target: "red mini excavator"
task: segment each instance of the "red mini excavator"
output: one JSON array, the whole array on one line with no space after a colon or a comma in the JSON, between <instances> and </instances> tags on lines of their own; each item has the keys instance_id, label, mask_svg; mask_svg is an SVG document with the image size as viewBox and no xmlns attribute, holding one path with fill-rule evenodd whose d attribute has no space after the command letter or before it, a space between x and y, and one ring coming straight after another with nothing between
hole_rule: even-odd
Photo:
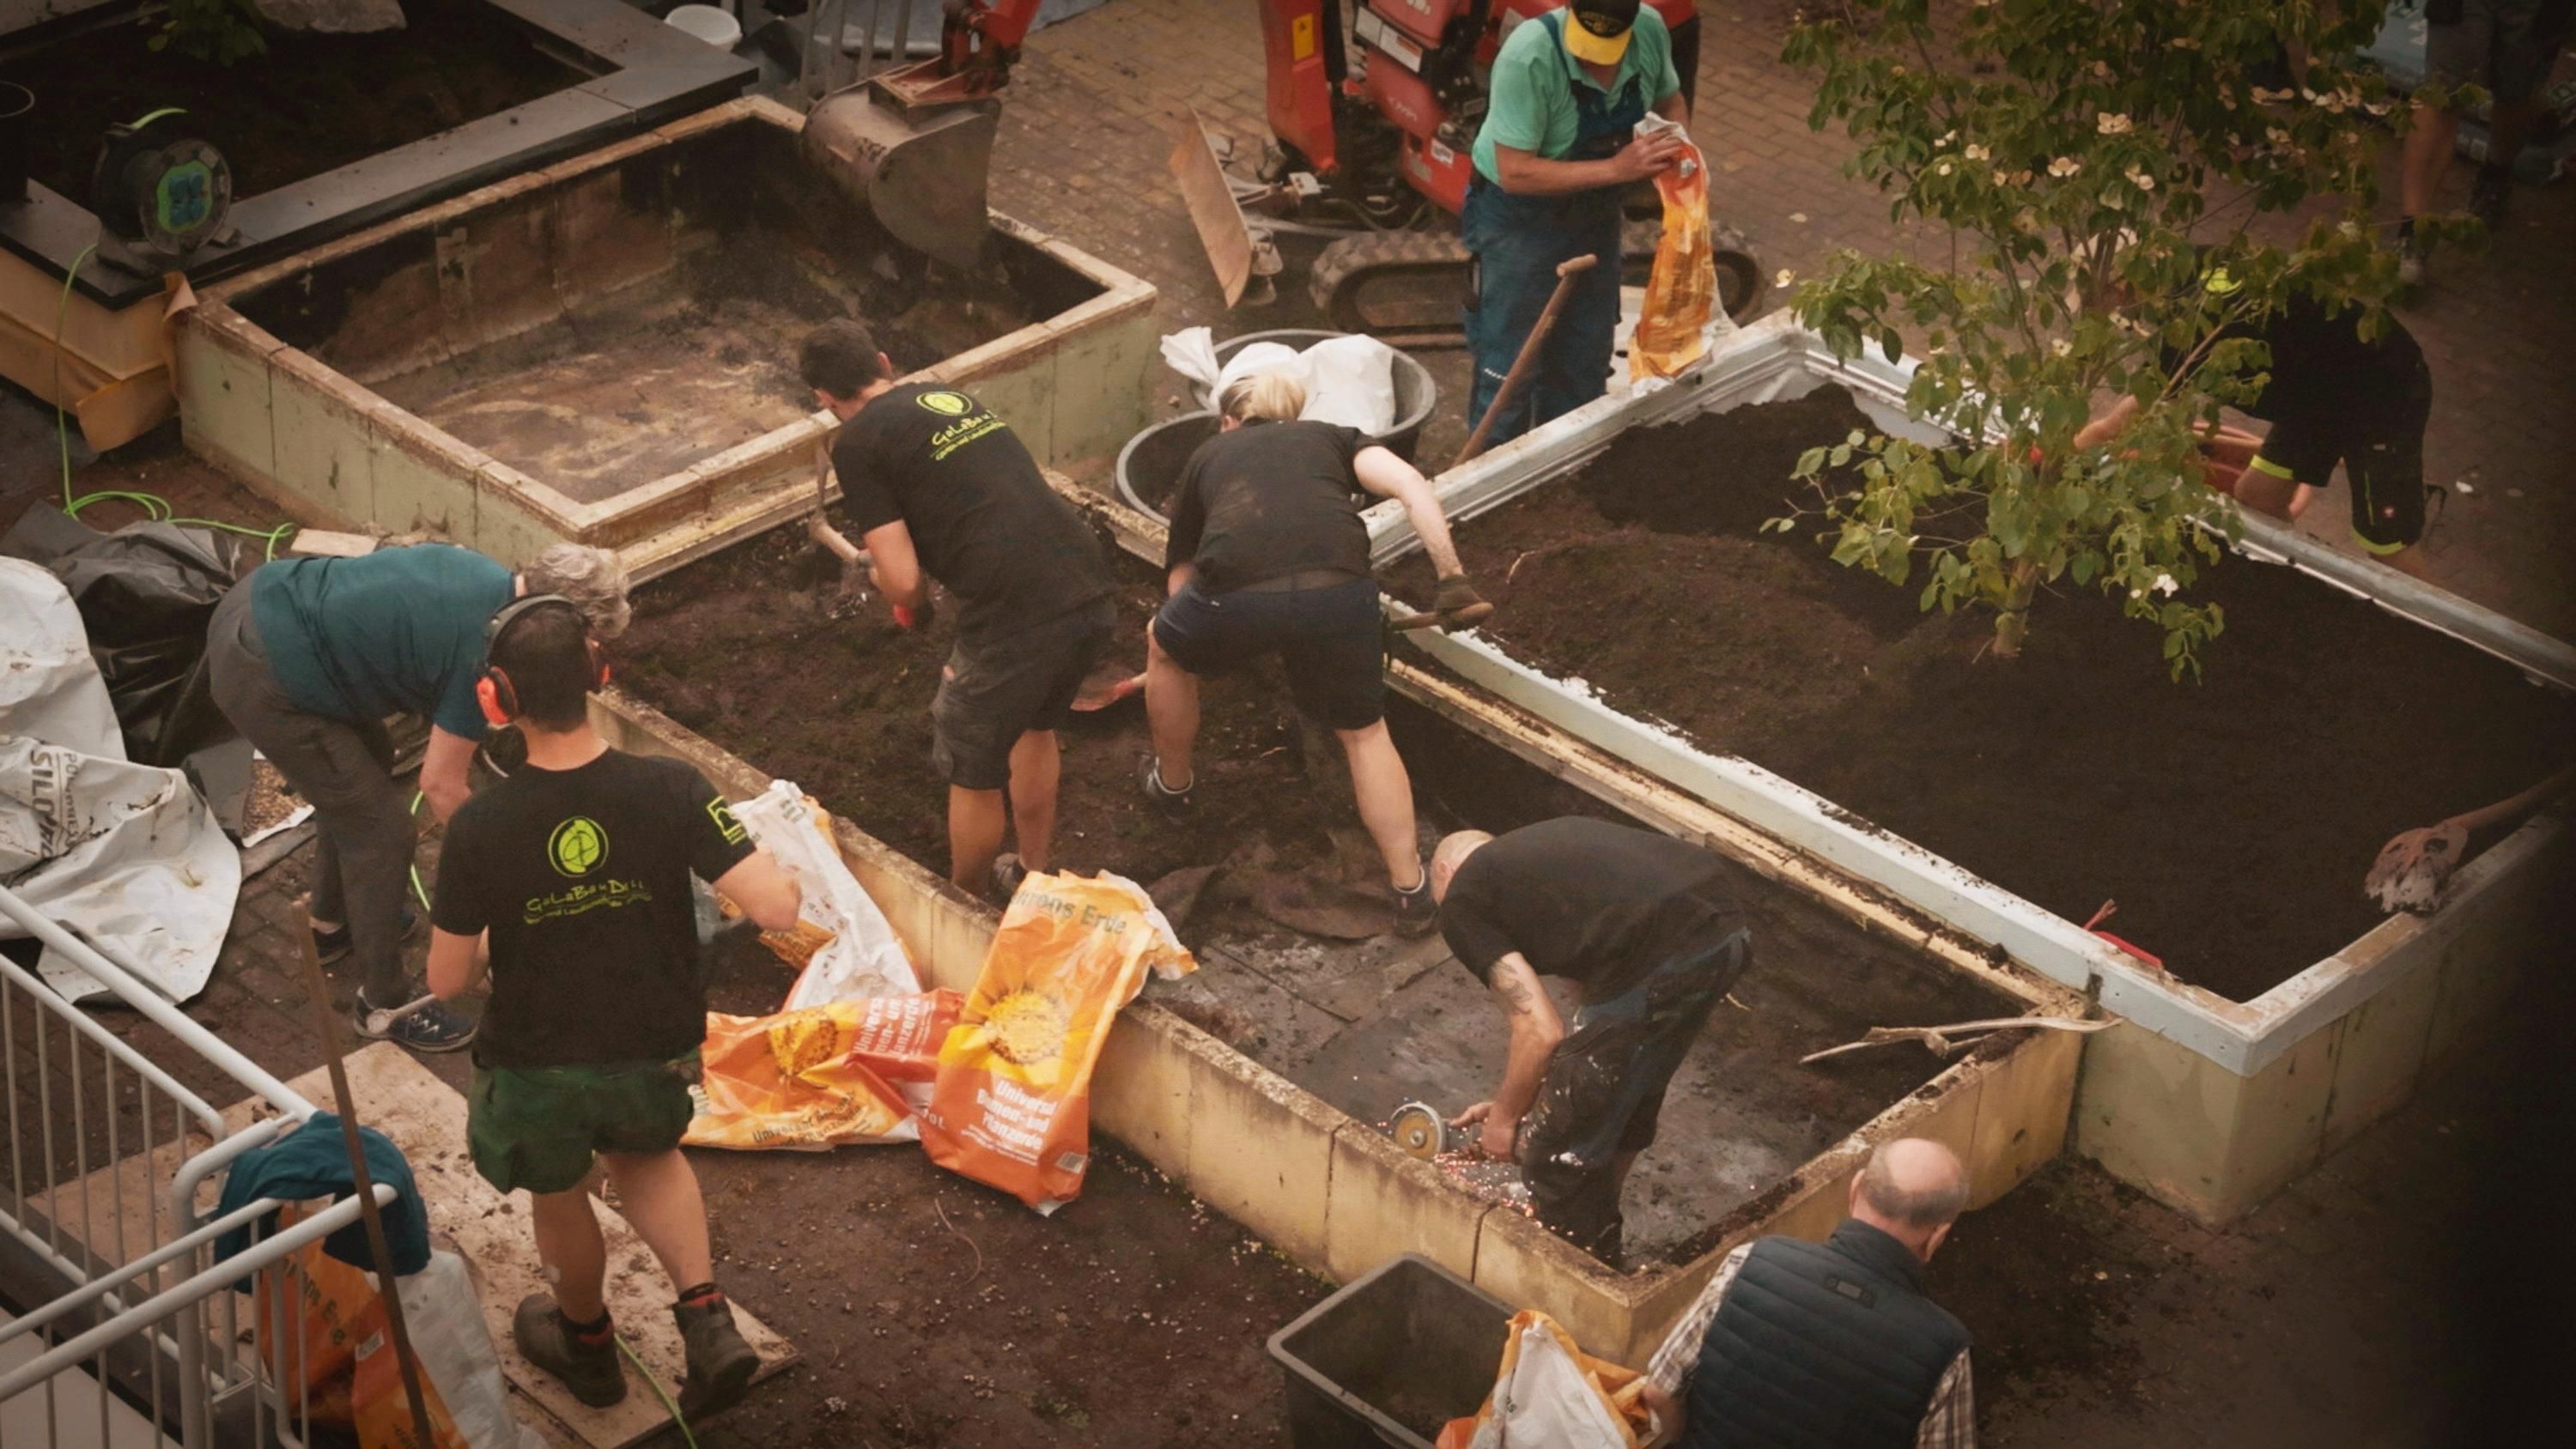
<instances>
[{"instance_id":1,"label":"red mini excavator","mask_svg":"<svg viewBox=\"0 0 2576 1449\"><path fill-rule=\"evenodd\" d=\"M1262 157L1257 182L1224 177L1200 140L1187 136L1176 157L1185 195L1204 238L1223 228L1282 229L1334 234L1313 265L1309 290L1334 327L1404 342L1455 333L1469 258L1450 218L1463 208L1492 59L1505 34L1563 0L1258 0L1267 72L1266 117L1276 139ZM935 256L970 262L983 239L987 176L1000 88L1039 7L1036 0L947 0L941 55L880 74L823 100L808 117L804 134L897 237ZM1717 226L1715 238L1720 302L1739 321L1756 311L1765 290L1759 265L1740 234ZM1654 251L1656 224L1634 222L1625 249L1638 266ZM1694 0L1648 0L1672 27L1693 20Z\"/></svg>"}]
</instances>

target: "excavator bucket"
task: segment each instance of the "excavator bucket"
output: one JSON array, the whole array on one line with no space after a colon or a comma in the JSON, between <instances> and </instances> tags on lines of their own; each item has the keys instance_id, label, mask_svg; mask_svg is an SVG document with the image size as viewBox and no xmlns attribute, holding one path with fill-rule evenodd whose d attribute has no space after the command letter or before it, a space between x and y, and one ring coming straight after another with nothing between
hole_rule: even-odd
<instances>
[{"instance_id":1,"label":"excavator bucket","mask_svg":"<svg viewBox=\"0 0 2576 1449\"><path fill-rule=\"evenodd\" d=\"M803 146L835 184L863 203L896 239L952 266L971 267L979 262L989 230L987 216L988 174L1000 107L991 100L946 103L931 107L908 107L872 79L833 93L814 105L802 127Z\"/></svg>"}]
</instances>

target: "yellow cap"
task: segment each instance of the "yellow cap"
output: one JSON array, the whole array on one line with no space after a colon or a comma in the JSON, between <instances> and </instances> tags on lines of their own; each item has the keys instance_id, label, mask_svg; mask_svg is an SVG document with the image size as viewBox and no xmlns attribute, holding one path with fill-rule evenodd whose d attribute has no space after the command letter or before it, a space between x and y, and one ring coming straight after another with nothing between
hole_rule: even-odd
<instances>
[{"instance_id":1,"label":"yellow cap","mask_svg":"<svg viewBox=\"0 0 2576 1449\"><path fill-rule=\"evenodd\" d=\"M1579 1L1569 9L1564 26L1564 44L1568 53L1578 60L1595 65L1615 65L1623 58L1632 38L1634 18L1638 7L1634 4L1587 4Z\"/></svg>"}]
</instances>

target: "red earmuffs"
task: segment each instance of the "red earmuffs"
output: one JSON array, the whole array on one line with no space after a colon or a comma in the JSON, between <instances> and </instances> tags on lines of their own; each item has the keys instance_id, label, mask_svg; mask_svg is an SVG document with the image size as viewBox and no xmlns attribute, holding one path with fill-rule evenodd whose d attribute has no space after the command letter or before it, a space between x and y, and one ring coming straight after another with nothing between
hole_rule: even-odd
<instances>
[{"instance_id":1,"label":"red earmuffs","mask_svg":"<svg viewBox=\"0 0 2576 1449\"><path fill-rule=\"evenodd\" d=\"M515 599L497 612L486 626L485 669L476 686L476 696L485 720L496 729L513 723L519 712L518 699L506 671L491 663L498 642L514 622L541 607L560 607L580 612L577 604L560 594L540 594ZM587 687L592 690L604 688L610 680L610 666L598 641L588 635L585 615L585 639L592 676Z\"/></svg>"}]
</instances>

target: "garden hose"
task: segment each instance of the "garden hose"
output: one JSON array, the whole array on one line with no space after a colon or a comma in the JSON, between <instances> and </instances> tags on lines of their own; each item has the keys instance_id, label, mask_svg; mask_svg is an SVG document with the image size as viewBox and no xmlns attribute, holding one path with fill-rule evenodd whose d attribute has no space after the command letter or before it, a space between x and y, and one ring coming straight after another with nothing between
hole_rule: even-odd
<instances>
[{"instance_id":1,"label":"garden hose","mask_svg":"<svg viewBox=\"0 0 2576 1449\"><path fill-rule=\"evenodd\" d=\"M675 1401L665 1387L646 1365L623 1335L616 1335L616 1342L628 1360L645 1379L668 1412L690 1449L697 1449L697 1442L686 1420Z\"/></svg>"},{"instance_id":2,"label":"garden hose","mask_svg":"<svg viewBox=\"0 0 2576 1449\"><path fill-rule=\"evenodd\" d=\"M68 304L80 267L97 251L94 243L81 251L68 269L58 300L57 323L51 360L62 482L64 514L76 518L88 505L113 500L131 502L143 509L148 520L221 531L265 540L264 560L273 559L280 539L296 527L290 520L266 531L208 519L174 518L172 505L155 495L127 491L109 490L74 498L67 414L62 401L63 391L61 373L62 341L68 318Z\"/></svg>"}]
</instances>

